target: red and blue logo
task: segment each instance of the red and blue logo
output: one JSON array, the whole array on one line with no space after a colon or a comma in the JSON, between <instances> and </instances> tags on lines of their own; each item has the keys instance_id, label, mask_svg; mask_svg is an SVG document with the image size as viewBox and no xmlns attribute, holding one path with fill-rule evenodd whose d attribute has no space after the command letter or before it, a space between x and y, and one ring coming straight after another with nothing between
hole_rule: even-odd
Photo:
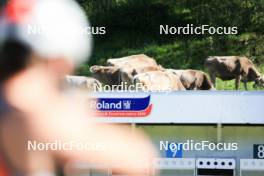
<instances>
[{"instance_id":1,"label":"red and blue logo","mask_svg":"<svg viewBox=\"0 0 264 176\"><path fill-rule=\"evenodd\" d=\"M92 101L90 105L92 109L96 110L95 115L99 117L145 117L149 115L150 115L152 108L152 104L150 104L150 94L149 96L141 98L99 98L94 101Z\"/></svg>"}]
</instances>

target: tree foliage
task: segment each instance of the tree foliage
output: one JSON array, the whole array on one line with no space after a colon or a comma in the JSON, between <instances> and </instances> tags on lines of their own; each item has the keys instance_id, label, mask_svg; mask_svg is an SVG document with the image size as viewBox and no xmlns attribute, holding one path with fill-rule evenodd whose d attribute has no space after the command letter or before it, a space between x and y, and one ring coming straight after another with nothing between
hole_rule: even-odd
<instances>
[{"instance_id":1,"label":"tree foliage","mask_svg":"<svg viewBox=\"0 0 264 176\"><path fill-rule=\"evenodd\" d=\"M203 68L203 60L210 55L244 55L250 57L255 63L264 64L264 39L263 35L264 23L264 0L188 0L174 1L176 0L79 0L79 3L83 6L87 13L93 26L105 26L107 29L107 34L103 36L94 36L95 40L94 51L90 64L103 64L106 59L113 57L120 57L126 55L142 52L156 58L158 62L166 67L183 68L194 68L199 69ZM238 27L239 34L235 35L173 35L163 36L159 35L159 25L166 24L174 26L184 26L188 24L200 25L205 24L217 27L220 26L234 26Z\"/></svg>"}]
</instances>

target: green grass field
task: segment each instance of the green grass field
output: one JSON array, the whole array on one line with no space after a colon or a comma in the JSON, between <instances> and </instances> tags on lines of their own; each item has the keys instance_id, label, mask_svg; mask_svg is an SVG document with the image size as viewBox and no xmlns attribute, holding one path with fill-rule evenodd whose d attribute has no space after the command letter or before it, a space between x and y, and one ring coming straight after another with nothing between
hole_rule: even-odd
<instances>
[{"instance_id":1,"label":"green grass field","mask_svg":"<svg viewBox=\"0 0 264 176\"><path fill-rule=\"evenodd\" d=\"M235 80L225 81L223 81L219 79L217 79L216 84L216 89L219 90L235 90ZM248 88L248 90L252 91L257 90L264 90L264 88L255 88L253 87L254 83L252 82L251 82L247 84ZM245 90L244 87L243 83L241 83L240 86L239 90Z\"/></svg>"}]
</instances>

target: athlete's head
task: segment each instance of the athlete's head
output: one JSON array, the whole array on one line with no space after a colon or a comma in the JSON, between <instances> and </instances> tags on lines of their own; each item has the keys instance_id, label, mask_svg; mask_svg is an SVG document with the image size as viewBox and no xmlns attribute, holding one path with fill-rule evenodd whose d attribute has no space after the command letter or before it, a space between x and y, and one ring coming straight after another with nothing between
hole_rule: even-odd
<instances>
[{"instance_id":1,"label":"athlete's head","mask_svg":"<svg viewBox=\"0 0 264 176\"><path fill-rule=\"evenodd\" d=\"M14 74L24 68L28 65L36 62L31 60L33 58L37 58L38 62L43 62L54 63L55 67L59 65L70 66L70 65L75 66L87 60L91 49L91 37L87 30L89 26L85 14L75 1L71 0L10 0L3 9L1 13L0 24L0 74L1 80L6 79L11 75Z\"/></svg>"}]
</instances>

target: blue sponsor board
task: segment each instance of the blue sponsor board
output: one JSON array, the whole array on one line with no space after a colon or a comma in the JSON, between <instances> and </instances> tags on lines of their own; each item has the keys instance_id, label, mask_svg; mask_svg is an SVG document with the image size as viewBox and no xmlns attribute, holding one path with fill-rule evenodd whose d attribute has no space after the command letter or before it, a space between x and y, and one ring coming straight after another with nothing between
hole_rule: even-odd
<instances>
[{"instance_id":1,"label":"blue sponsor board","mask_svg":"<svg viewBox=\"0 0 264 176\"><path fill-rule=\"evenodd\" d=\"M150 96L146 96L148 97L140 98L98 98L95 107L97 110L104 111L141 111L147 109L150 103Z\"/></svg>"},{"instance_id":2,"label":"blue sponsor board","mask_svg":"<svg viewBox=\"0 0 264 176\"><path fill-rule=\"evenodd\" d=\"M178 143L175 143L173 144L177 147L168 147L168 150L166 150L166 158L182 158L183 156L183 149L182 144ZM169 146L171 146L170 143Z\"/></svg>"},{"instance_id":3,"label":"blue sponsor board","mask_svg":"<svg viewBox=\"0 0 264 176\"><path fill-rule=\"evenodd\" d=\"M94 101L89 101L89 108L95 110L95 116L100 117L146 117L150 115L152 108L152 104L150 104L150 94L149 96L140 98L97 98L92 100Z\"/></svg>"}]
</instances>

